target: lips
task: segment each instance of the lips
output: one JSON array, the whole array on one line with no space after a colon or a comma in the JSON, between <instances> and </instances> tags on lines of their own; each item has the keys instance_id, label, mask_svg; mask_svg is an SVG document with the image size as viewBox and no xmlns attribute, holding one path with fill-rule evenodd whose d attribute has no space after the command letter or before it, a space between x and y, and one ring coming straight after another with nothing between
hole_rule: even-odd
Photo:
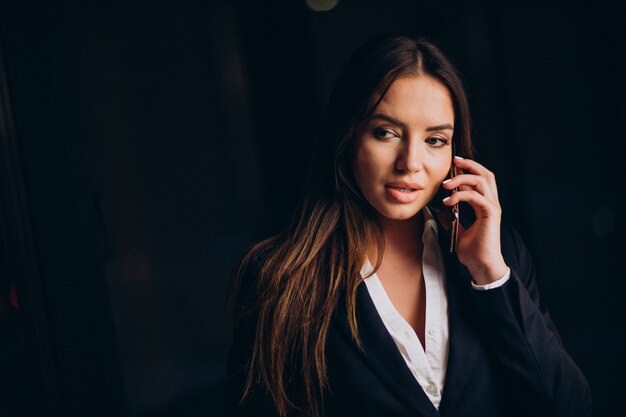
<instances>
[{"instance_id":1,"label":"lips","mask_svg":"<svg viewBox=\"0 0 626 417\"><path fill-rule=\"evenodd\" d=\"M385 187L390 188L396 189L403 192L410 192L419 190L423 189L423 187L416 183L402 182L392 182L394 183L389 183L385 184Z\"/></svg>"},{"instance_id":2,"label":"lips","mask_svg":"<svg viewBox=\"0 0 626 417\"><path fill-rule=\"evenodd\" d=\"M389 186L389 188L391 188L404 192L409 192L416 191L416 189L412 188L397 187Z\"/></svg>"},{"instance_id":3,"label":"lips","mask_svg":"<svg viewBox=\"0 0 626 417\"><path fill-rule=\"evenodd\" d=\"M393 201L397 203L410 203L414 201L418 198L421 191L424 188L418 184L414 183L402 182L394 182L385 184L386 193L389 198Z\"/></svg>"}]
</instances>

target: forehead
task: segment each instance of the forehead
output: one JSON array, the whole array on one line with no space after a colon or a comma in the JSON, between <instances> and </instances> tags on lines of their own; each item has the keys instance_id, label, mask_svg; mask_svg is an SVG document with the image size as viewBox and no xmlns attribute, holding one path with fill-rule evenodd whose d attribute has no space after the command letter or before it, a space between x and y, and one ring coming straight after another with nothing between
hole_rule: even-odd
<instances>
[{"instance_id":1,"label":"forehead","mask_svg":"<svg viewBox=\"0 0 626 417\"><path fill-rule=\"evenodd\" d=\"M409 125L414 125L414 127L438 125L447 123L454 124L454 112L453 103L448 89L443 83L430 76L420 75L418 76L406 76L400 77L393 82L374 112L387 114Z\"/></svg>"}]
</instances>

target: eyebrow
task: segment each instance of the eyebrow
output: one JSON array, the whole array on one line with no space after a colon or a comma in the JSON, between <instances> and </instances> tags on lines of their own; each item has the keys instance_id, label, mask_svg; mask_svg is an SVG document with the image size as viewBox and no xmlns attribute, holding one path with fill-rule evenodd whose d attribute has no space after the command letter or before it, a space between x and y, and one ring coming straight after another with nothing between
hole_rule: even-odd
<instances>
[{"instance_id":1,"label":"eyebrow","mask_svg":"<svg viewBox=\"0 0 626 417\"><path fill-rule=\"evenodd\" d=\"M406 124L393 117L383 113L377 113L369 118L370 120L375 119L381 119L397 125L406 130ZM424 130L428 131L454 130L452 125L448 123L440 125L434 126L429 127Z\"/></svg>"}]
</instances>

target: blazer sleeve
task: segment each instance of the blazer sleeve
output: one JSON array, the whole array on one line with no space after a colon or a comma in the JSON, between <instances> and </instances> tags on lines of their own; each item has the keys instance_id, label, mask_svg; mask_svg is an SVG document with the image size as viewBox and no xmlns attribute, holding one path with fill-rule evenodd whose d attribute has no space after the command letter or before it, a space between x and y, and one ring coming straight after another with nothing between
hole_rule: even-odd
<instances>
[{"instance_id":1,"label":"blazer sleeve","mask_svg":"<svg viewBox=\"0 0 626 417\"><path fill-rule=\"evenodd\" d=\"M255 257L251 262L242 276L241 281L233 308L233 341L228 356L224 417L278 417L272 402L259 386L255 386L249 396L242 402L242 397L250 361L251 353L256 334L257 312L248 308L254 302L257 295L256 284L262 261Z\"/></svg>"},{"instance_id":2,"label":"blazer sleeve","mask_svg":"<svg viewBox=\"0 0 626 417\"><path fill-rule=\"evenodd\" d=\"M585 377L565 350L554 324L547 310L540 301L532 259L520 236L514 229L503 229L502 238L502 248L505 259L511 270L511 277L503 286L485 291L471 290L472 302L477 321L483 332L490 353L502 368L509 387L520 406L528 409L528 415L582 417L591 416L591 396L589 387Z\"/></svg>"}]
</instances>

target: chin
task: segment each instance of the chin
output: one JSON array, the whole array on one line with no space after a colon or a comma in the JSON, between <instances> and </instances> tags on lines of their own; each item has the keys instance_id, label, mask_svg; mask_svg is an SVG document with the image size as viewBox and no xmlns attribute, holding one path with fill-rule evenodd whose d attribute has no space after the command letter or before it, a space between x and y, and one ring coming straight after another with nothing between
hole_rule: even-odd
<instances>
[{"instance_id":1,"label":"chin","mask_svg":"<svg viewBox=\"0 0 626 417\"><path fill-rule=\"evenodd\" d=\"M379 211L383 216L391 220L397 220L399 221L408 220L412 218L420 212L423 207L417 207L419 208L411 207L413 208L406 207L401 208L394 208L383 211Z\"/></svg>"}]
</instances>

